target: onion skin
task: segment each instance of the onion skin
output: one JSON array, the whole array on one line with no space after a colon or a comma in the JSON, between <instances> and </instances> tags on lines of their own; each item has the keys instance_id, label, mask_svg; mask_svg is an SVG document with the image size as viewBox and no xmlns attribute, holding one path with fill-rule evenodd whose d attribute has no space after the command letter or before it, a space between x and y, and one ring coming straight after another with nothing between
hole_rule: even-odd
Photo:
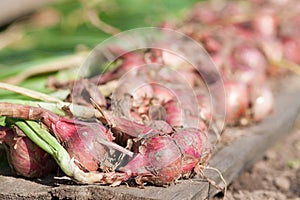
<instances>
[{"instance_id":1,"label":"onion skin","mask_svg":"<svg viewBox=\"0 0 300 200\"><path fill-rule=\"evenodd\" d=\"M138 107L143 106L144 102L145 99L149 99L153 97L153 90L149 83L148 83L141 78L133 76L126 76L124 80L122 80L118 87L116 89L113 94L113 99L118 101L119 100L123 98L127 94L131 95L133 98L133 105L134 107Z\"/></svg>"},{"instance_id":2,"label":"onion skin","mask_svg":"<svg viewBox=\"0 0 300 200\"><path fill-rule=\"evenodd\" d=\"M148 126L152 128L155 131L157 131L164 134L169 134L173 132L173 130L172 126L171 126L166 122L162 120L153 120Z\"/></svg>"},{"instance_id":3,"label":"onion skin","mask_svg":"<svg viewBox=\"0 0 300 200\"><path fill-rule=\"evenodd\" d=\"M203 153L206 148L207 143L208 139L206 133L197 129L191 128L184 128L186 129L181 129L179 130L174 134L172 136L174 140L181 150L183 154L183 158L182 169L181 175L184 177L188 177L195 167L200 162L202 153Z\"/></svg>"},{"instance_id":4,"label":"onion skin","mask_svg":"<svg viewBox=\"0 0 300 200\"><path fill-rule=\"evenodd\" d=\"M161 120L154 120L148 123L149 124L144 124L133 121L124 117L120 117L112 114L113 113L105 110L101 110L104 115L99 119L104 121L104 123L108 123L114 131L118 131L135 138L141 137L146 134L150 133L151 131L155 131L163 133L168 134L172 128L170 125L165 122Z\"/></svg>"},{"instance_id":5,"label":"onion skin","mask_svg":"<svg viewBox=\"0 0 300 200\"><path fill-rule=\"evenodd\" d=\"M128 135L132 137L138 137L147 133L151 131L152 129L152 128L143 124L135 122L128 119L122 117L118 117L113 115L108 116L107 114L106 117L108 117L108 121L112 124L112 129L119 131Z\"/></svg>"},{"instance_id":6,"label":"onion skin","mask_svg":"<svg viewBox=\"0 0 300 200\"><path fill-rule=\"evenodd\" d=\"M11 129L10 128L0 127L0 143L3 143L5 145L8 159L11 167L18 175L29 178L35 178L39 177L44 176L57 169L57 165L50 155L48 154L31 141L30 139L25 136L21 136Z\"/></svg>"},{"instance_id":7,"label":"onion skin","mask_svg":"<svg viewBox=\"0 0 300 200\"><path fill-rule=\"evenodd\" d=\"M156 84L152 83L151 85L153 89L154 98L157 99L158 99L159 103L161 103L162 104L167 102L173 99L174 97L174 95L171 90L164 85L158 84Z\"/></svg>"},{"instance_id":8,"label":"onion skin","mask_svg":"<svg viewBox=\"0 0 300 200\"><path fill-rule=\"evenodd\" d=\"M42 120L47 126L54 134L58 140L68 152L75 160L77 165L83 170L88 171L97 171L100 167L100 169L104 169L107 167L103 164L108 156L108 149L97 140L99 139L111 142L112 140L112 136L108 130L102 125L98 123L90 123L73 120L65 119L57 116L50 112L45 112L44 117Z\"/></svg>"},{"instance_id":9,"label":"onion skin","mask_svg":"<svg viewBox=\"0 0 300 200\"><path fill-rule=\"evenodd\" d=\"M139 148L139 152L128 164L118 170L125 173L129 176L127 177L135 176L142 181L149 182L156 185L167 185L173 182L179 178L181 174L182 170L182 157L181 152L179 148L170 136L166 135L162 136L158 135L144 140Z\"/></svg>"},{"instance_id":10,"label":"onion skin","mask_svg":"<svg viewBox=\"0 0 300 200\"><path fill-rule=\"evenodd\" d=\"M86 79L82 79L75 82L74 85L71 90L71 94L70 95L72 99L70 101L77 104L82 105L83 105L94 108L94 106L92 102L91 103L91 98L97 105L102 106L106 106L106 100L105 98L98 88L96 84Z\"/></svg>"},{"instance_id":11,"label":"onion skin","mask_svg":"<svg viewBox=\"0 0 300 200\"><path fill-rule=\"evenodd\" d=\"M61 118L57 122L51 121L47 123L50 128L58 140L75 160L78 165L82 170L89 171L96 171L100 168L105 170L105 166L103 164L108 156L108 149L97 141L98 138L107 141L112 141L112 137L108 131L105 127L98 123L86 123L73 120L69 120Z\"/></svg>"}]
</instances>

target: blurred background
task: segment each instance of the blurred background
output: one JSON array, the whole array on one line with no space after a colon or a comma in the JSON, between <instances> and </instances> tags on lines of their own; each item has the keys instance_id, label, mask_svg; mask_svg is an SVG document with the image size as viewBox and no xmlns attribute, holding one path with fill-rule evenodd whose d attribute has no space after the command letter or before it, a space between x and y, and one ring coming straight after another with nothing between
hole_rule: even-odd
<instances>
[{"instance_id":1,"label":"blurred background","mask_svg":"<svg viewBox=\"0 0 300 200\"><path fill-rule=\"evenodd\" d=\"M170 0L147 0L143 1L129 0L125 1L119 0L92 0L88 1L80 0L30 0L26 1L16 0L1 0L0 5L0 80L6 80L11 77L32 68L47 64L69 55L75 55L87 53L102 41L121 31L142 27L157 26L161 24L165 21L180 21L187 14L188 10L197 0L174 1ZM32 78L22 77L18 82L10 82L29 88L44 92L48 90L44 87L45 77L41 76L30 77ZM0 99L3 94L7 98L10 93L4 92L0 92ZM83 60L79 58L73 62L79 63Z\"/></svg>"}]
</instances>

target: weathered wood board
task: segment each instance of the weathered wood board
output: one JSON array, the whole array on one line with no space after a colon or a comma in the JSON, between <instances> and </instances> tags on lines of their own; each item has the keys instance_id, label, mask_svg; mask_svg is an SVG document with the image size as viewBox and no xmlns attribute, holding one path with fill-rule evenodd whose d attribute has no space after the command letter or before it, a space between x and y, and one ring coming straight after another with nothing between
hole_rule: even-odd
<instances>
[{"instance_id":1,"label":"weathered wood board","mask_svg":"<svg viewBox=\"0 0 300 200\"><path fill-rule=\"evenodd\" d=\"M0 170L0 199L30 199L34 198L45 199L116 199L120 200L125 199L199 199L205 199L209 196L216 194L217 190L202 180L184 180L178 183L165 188L161 187L148 186L144 189L132 187L128 187L124 185L115 188L107 186L93 185L75 185L66 181L55 179L53 175L45 178L33 180L32 181L14 177L4 170ZM228 184L243 171L249 168L254 162L262 157L264 151L285 135L292 129L299 112L300 106L300 78L292 76L281 80L279 86L279 91L275 91L275 109L272 115L260 123L248 127L240 128L230 128L225 131L226 137L232 135L242 135L228 144L223 144L221 148L215 154L210 161L209 165L220 170ZM205 174L221 186L225 186L216 172L206 169Z\"/></svg>"}]
</instances>

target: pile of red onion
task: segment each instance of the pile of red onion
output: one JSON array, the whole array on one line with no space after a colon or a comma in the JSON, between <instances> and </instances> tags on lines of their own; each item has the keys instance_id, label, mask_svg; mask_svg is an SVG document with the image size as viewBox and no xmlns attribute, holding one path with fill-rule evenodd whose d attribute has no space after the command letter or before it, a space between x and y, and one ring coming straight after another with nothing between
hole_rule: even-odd
<instances>
[{"instance_id":1,"label":"pile of red onion","mask_svg":"<svg viewBox=\"0 0 300 200\"><path fill-rule=\"evenodd\" d=\"M206 165L212 146L208 133L210 124L215 121L209 93L201 76L194 67L169 52L158 49L150 49L127 52L120 47L113 46L114 50L121 54L114 69L95 77L73 81L65 85L71 85L69 100L84 106L97 109L98 117L91 122L72 118L72 116L62 117L42 108L0 102L0 115L15 118L38 121L56 137L82 171L107 173L107 177L120 183L134 179L137 184L150 183L156 185L167 185L181 178L188 178L194 175L194 168L199 165ZM271 113L273 108L273 94L267 82L267 77L284 73L281 67L282 60L299 65L300 39L300 8L295 1L253 0L248 2L232 1L218 5L208 2L202 2L193 9L183 25L172 25L165 23L163 27L178 29L202 44L213 60L222 76L226 98L221 100L226 102L226 125L245 125L261 121ZM11 165L18 174L28 177L36 177L44 175L53 169L53 160L24 135L20 135L16 127L12 126L8 128L0 127L0 142L5 143ZM291 13L285 13L288 7ZM98 182L105 183L104 179ZM100 88L105 88L105 92Z\"/></svg>"}]
</instances>

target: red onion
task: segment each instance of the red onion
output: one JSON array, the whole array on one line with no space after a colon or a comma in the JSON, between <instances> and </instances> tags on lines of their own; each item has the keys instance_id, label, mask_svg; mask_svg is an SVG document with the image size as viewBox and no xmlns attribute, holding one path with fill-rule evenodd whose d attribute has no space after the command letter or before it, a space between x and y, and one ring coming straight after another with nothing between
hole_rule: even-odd
<instances>
[{"instance_id":1,"label":"red onion","mask_svg":"<svg viewBox=\"0 0 300 200\"><path fill-rule=\"evenodd\" d=\"M11 128L0 127L0 143L3 143L5 145L8 159L10 165L18 175L30 178L40 177L46 175L51 172L57 168L55 161L51 158L52 157L36 145L28 138L17 128L16 128L14 132Z\"/></svg>"},{"instance_id":2,"label":"red onion","mask_svg":"<svg viewBox=\"0 0 300 200\"><path fill-rule=\"evenodd\" d=\"M274 103L274 98L272 92L268 86L266 85L254 85L256 86L252 86L250 90L251 100L251 108L254 122L255 121L259 121L263 119L268 115L270 114L273 109Z\"/></svg>"},{"instance_id":3,"label":"red onion","mask_svg":"<svg viewBox=\"0 0 300 200\"><path fill-rule=\"evenodd\" d=\"M240 65L236 64L238 65L234 66L234 74L232 78L231 79L245 83L246 85L250 85L258 83L263 83L265 80L265 73L260 72L246 65Z\"/></svg>"},{"instance_id":4,"label":"red onion","mask_svg":"<svg viewBox=\"0 0 300 200\"><path fill-rule=\"evenodd\" d=\"M196 128L201 130L205 130L208 128L207 127L203 120L201 120L197 114L201 114L199 113L198 113L195 115L191 114L191 112L182 105L177 102L177 101L172 100L168 102L164 106L166 110L166 122L170 124L171 126L176 127L185 127Z\"/></svg>"},{"instance_id":5,"label":"red onion","mask_svg":"<svg viewBox=\"0 0 300 200\"><path fill-rule=\"evenodd\" d=\"M58 116L51 112L41 108L34 107L16 104L4 103L0 103L0 115L31 120L42 120L46 125L54 134L58 140L62 145L75 160L78 166L87 171L95 171L100 168L104 168L106 167L104 163L108 155L107 148L106 146L101 144L101 141L112 142L112 137L109 131L102 125L98 123L91 123L68 119L63 118Z\"/></svg>"},{"instance_id":6,"label":"red onion","mask_svg":"<svg viewBox=\"0 0 300 200\"><path fill-rule=\"evenodd\" d=\"M256 71L265 72L265 71L267 67L267 63L265 58L263 54L256 48L248 46L240 46L235 50L234 55L236 62L246 65L252 68Z\"/></svg>"},{"instance_id":7,"label":"red onion","mask_svg":"<svg viewBox=\"0 0 300 200\"><path fill-rule=\"evenodd\" d=\"M183 111L179 106L177 101L171 100L166 103L164 107L165 107L167 116L166 117L166 122L170 124L171 126L175 127L179 127L183 125L184 124L183 119L184 121L184 115Z\"/></svg>"},{"instance_id":8,"label":"red onion","mask_svg":"<svg viewBox=\"0 0 300 200\"><path fill-rule=\"evenodd\" d=\"M161 136L157 135L143 141L139 148L138 154L127 164L118 170L125 173L129 176L127 177L136 176L140 181L144 181L152 183L156 185L164 185L169 184L173 182L180 177L182 170L182 156L181 152L179 148L170 136L166 135Z\"/></svg>"},{"instance_id":9,"label":"red onion","mask_svg":"<svg viewBox=\"0 0 300 200\"><path fill-rule=\"evenodd\" d=\"M225 82L224 87L225 87L226 99L226 122L232 125L238 123L241 117L244 116L249 105L249 96L248 89L246 85L240 82L235 82L231 81L233 82Z\"/></svg>"},{"instance_id":10,"label":"red onion","mask_svg":"<svg viewBox=\"0 0 300 200\"><path fill-rule=\"evenodd\" d=\"M199 115L201 118L208 121L212 119L212 109L210 104L210 100L208 96L209 95L207 95L200 93L196 95L197 99L197 100L200 112Z\"/></svg>"},{"instance_id":11,"label":"red onion","mask_svg":"<svg viewBox=\"0 0 300 200\"><path fill-rule=\"evenodd\" d=\"M253 47L242 46L235 49L233 56L232 66L235 78L234 80L240 81L245 83L247 84L262 83L265 79L266 74L267 64L266 60L262 53L257 49Z\"/></svg>"},{"instance_id":12,"label":"red onion","mask_svg":"<svg viewBox=\"0 0 300 200\"><path fill-rule=\"evenodd\" d=\"M89 171L95 171L99 169L104 169L109 166L105 166L105 162L108 157L108 150L106 146L101 144L101 140L112 142L112 137L108 130L102 125L98 123L90 123L73 120L70 120L61 118L56 121L54 117L46 117L43 120L47 125L53 132L60 143L63 145L70 155L70 156L74 158L76 163L84 170Z\"/></svg>"},{"instance_id":13,"label":"red onion","mask_svg":"<svg viewBox=\"0 0 300 200\"><path fill-rule=\"evenodd\" d=\"M153 132L149 133L152 137L143 140L141 144L138 148L138 154L127 164L119 169L119 171L126 173L128 177L136 176L138 180L152 183L156 185L164 185L169 184L181 176L188 177L196 165L200 162L202 153L206 150L207 144L207 134L197 129L189 128L181 129L174 133L171 137L167 135L158 135L158 132Z\"/></svg>"},{"instance_id":14,"label":"red onion","mask_svg":"<svg viewBox=\"0 0 300 200\"><path fill-rule=\"evenodd\" d=\"M275 37L276 35L277 30L278 22L272 10L268 9L263 9L256 13L254 18L253 21L253 25L254 31L256 31L259 35L260 36L266 38Z\"/></svg>"},{"instance_id":15,"label":"red onion","mask_svg":"<svg viewBox=\"0 0 300 200\"><path fill-rule=\"evenodd\" d=\"M188 176L192 171L196 165L200 163L202 153L203 153L206 148L207 142L207 137L206 133L201 131L197 129L189 128L184 129L177 130L177 132L172 136L178 146L183 154L182 173L181 171L182 176Z\"/></svg>"}]
</instances>

